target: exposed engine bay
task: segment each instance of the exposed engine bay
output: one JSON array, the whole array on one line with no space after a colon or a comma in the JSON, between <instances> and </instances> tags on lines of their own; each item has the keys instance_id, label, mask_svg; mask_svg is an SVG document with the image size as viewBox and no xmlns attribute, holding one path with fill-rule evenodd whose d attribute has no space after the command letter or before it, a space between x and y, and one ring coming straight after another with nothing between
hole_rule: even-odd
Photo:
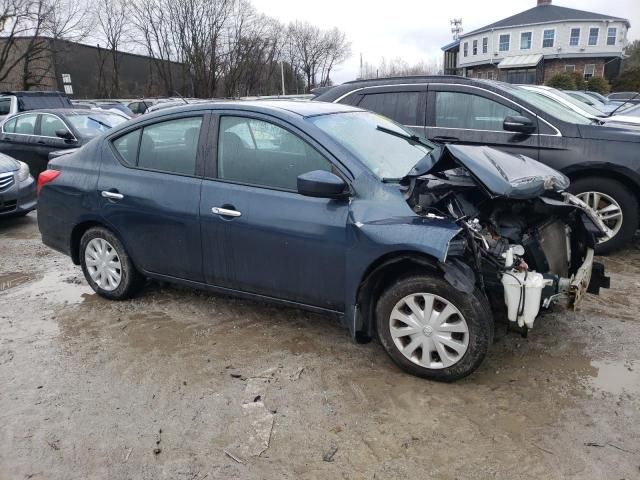
<instances>
[{"instance_id":1,"label":"exposed engine bay","mask_svg":"<svg viewBox=\"0 0 640 480\"><path fill-rule=\"evenodd\" d=\"M404 181L403 192L410 207L420 216L454 219L462 231L450 242L446 261L443 266L445 278L457 288L471 293L475 287L483 290L494 308L505 306L508 319L523 329L531 328L540 311L558 302L575 309L586 292L598 293L600 287L609 287L602 265L593 263L594 247L607 228L587 205L572 195L563 191L568 185L567 178L552 170L533 175L525 169L514 176L496 156L505 155L494 150L487 151L492 157L486 159L489 165L500 171L502 178L491 178L493 185L483 182L475 165L459 161L464 147L457 147L456 156L425 174Z\"/></svg>"}]
</instances>

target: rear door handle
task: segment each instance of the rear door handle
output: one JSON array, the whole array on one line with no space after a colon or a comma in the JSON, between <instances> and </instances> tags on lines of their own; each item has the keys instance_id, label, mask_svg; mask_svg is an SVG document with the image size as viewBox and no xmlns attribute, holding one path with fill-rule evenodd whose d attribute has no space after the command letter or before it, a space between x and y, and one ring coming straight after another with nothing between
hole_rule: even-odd
<instances>
[{"instance_id":1,"label":"rear door handle","mask_svg":"<svg viewBox=\"0 0 640 480\"><path fill-rule=\"evenodd\" d=\"M109 191L101 191L101 196L105 198L117 200L120 200L124 198L124 195L117 192Z\"/></svg>"},{"instance_id":2,"label":"rear door handle","mask_svg":"<svg viewBox=\"0 0 640 480\"><path fill-rule=\"evenodd\" d=\"M211 209L212 213L223 216L232 217L239 217L243 214L240 212L235 210L218 207L214 207Z\"/></svg>"}]
</instances>

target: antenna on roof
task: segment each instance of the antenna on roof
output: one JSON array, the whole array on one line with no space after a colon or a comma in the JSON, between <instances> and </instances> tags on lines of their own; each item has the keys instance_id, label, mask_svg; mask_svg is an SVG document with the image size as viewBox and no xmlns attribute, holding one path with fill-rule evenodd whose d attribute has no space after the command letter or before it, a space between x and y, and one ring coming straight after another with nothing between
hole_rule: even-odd
<instances>
[{"instance_id":1,"label":"antenna on roof","mask_svg":"<svg viewBox=\"0 0 640 480\"><path fill-rule=\"evenodd\" d=\"M462 19L460 18L456 18L451 20L450 21L451 27L451 31L453 36L453 40L455 41L459 40L460 35L463 31L462 24Z\"/></svg>"}]
</instances>

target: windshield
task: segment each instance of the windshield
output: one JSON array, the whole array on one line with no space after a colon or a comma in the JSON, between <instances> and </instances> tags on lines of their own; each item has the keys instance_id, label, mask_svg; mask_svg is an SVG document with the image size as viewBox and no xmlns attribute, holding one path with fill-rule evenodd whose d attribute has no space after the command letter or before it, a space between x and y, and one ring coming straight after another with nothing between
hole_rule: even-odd
<instances>
[{"instance_id":1,"label":"windshield","mask_svg":"<svg viewBox=\"0 0 640 480\"><path fill-rule=\"evenodd\" d=\"M419 139L410 131L383 116L370 112L347 112L311 117L309 120L352 154L373 171L378 178L389 180L401 179L424 157L433 149L426 140Z\"/></svg>"},{"instance_id":2,"label":"windshield","mask_svg":"<svg viewBox=\"0 0 640 480\"><path fill-rule=\"evenodd\" d=\"M602 112L583 102L557 89L552 89L550 93L557 96L578 108L595 117L602 116Z\"/></svg>"},{"instance_id":3,"label":"windshield","mask_svg":"<svg viewBox=\"0 0 640 480\"><path fill-rule=\"evenodd\" d=\"M95 112L78 113L74 113L66 115L66 120L70 123L79 134L84 137L95 137L112 128L128 120L122 116L115 114L106 112L94 111Z\"/></svg>"},{"instance_id":4,"label":"windshield","mask_svg":"<svg viewBox=\"0 0 640 480\"><path fill-rule=\"evenodd\" d=\"M502 85L502 88L506 89L513 95L529 103L540 110L553 116L563 121L571 123L584 125L591 124L591 119L578 113L559 103L539 93L519 87Z\"/></svg>"}]
</instances>

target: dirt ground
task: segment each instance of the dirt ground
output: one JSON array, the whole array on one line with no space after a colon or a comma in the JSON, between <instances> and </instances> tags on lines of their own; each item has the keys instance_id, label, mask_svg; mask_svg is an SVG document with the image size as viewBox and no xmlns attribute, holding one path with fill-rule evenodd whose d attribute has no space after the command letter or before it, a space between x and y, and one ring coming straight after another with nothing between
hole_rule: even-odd
<instances>
[{"instance_id":1,"label":"dirt ground","mask_svg":"<svg viewBox=\"0 0 640 480\"><path fill-rule=\"evenodd\" d=\"M414 378L399 371L376 342L358 346L334 320L303 312L151 283L131 302L110 302L97 297L87 285L78 266L40 243L35 213L25 218L0 222L0 479L215 479L220 478L507 479L640 479L640 237L630 248L603 260L612 278L612 289L598 297L590 296L578 312L547 314L525 340L499 325L493 349L477 373L455 384L440 384Z\"/></svg>"}]
</instances>

